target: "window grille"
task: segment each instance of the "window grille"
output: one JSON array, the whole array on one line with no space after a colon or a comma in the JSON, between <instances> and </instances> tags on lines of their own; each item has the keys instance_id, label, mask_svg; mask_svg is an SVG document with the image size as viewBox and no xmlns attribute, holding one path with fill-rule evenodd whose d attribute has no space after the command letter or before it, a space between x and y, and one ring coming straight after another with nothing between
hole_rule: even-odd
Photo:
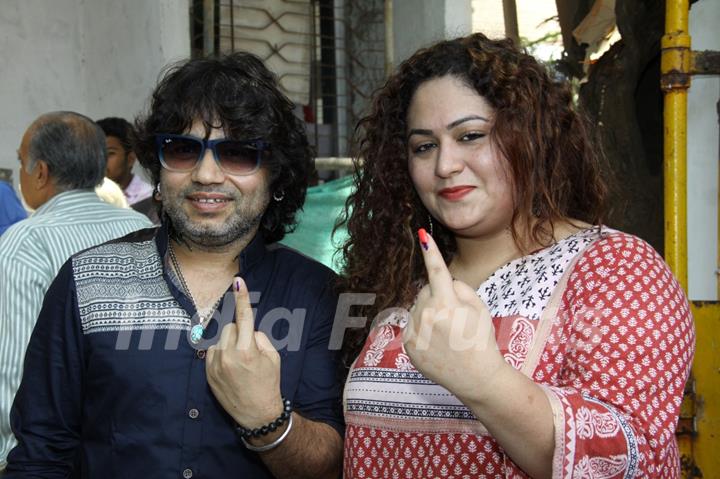
<instances>
[{"instance_id":1,"label":"window grille","mask_svg":"<svg viewBox=\"0 0 720 479\"><path fill-rule=\"evenodd\" d=\"M385 29L383 0L193 0L191 8L191 36L194 56L243 50L255 53L278 75L280 87L297 106L297 114L305 120L310 141L315 145L321 163L337 169L346 162L336 160L350 154L349 146L355 126L367 108L372 92L381 85L385 77Z\"/></svg>"}]
</instances>

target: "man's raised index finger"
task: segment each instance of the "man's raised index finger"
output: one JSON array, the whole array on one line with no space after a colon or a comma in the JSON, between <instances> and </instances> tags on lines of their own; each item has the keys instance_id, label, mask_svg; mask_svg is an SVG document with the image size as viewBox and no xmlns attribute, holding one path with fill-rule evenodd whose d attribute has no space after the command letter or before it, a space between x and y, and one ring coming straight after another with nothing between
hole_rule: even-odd
<instances>
[{"instance_id":1,"label":"man's raised index finger","mask_svg":"<svg viewBox=\"0 0 720 479\"><path fill-rule=\"evenodd\" d=\"M428 280L431 292L433 296L444 296L448 297L454 295L453 282L452 276L449 271L443 257L434 240L422 227L418 232L418 236L420 240L424 262L428 276Z\"/></svg>"},{"instance_id":2,"label":"man's raised index finger","mask_svg":"<svg viewBox=\"0 0 720 479\"><path fill-rule=\"evenodd\" d=\"M254 317L250 302L249 293L246 284L243 279L236 276L233 280L233 290L235 295L236 305L235 320L238 332L237 339L237 344L240 349L255 348L254 329Z\"/></svg>"}]
</instances>

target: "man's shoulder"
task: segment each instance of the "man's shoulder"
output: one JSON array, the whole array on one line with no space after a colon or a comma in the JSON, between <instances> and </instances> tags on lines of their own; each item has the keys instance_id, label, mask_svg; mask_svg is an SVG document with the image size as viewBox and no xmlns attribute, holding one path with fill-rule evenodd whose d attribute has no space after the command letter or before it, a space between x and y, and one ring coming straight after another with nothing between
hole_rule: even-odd
<instances>
[{"instance_id":1,"label":"man's shoulder","mask_svg":"<svg viewBox=\"0 0 720 479\"><path fill-rule=\"evenodd\" d=\"M98 245L127 238L132 240L138 234L154 235L155 228L145 216L130 210L123 210L108 204L109 208L103 215L99 211L95 214L71 221L60 213L51 212L42 215L32 216L13 225L0 237L0 260L19 261L25 263L38 263L59 266L73 255ZM92 217L97 217L97 221L93 221Z\"/></svg>"},{"instance_id":2,"label":"man's shoulder","mask_svg":"<svg viewBox=\"0 0 720 479\"><path fill-rule=\"evenodd\" d=\"M155 249L155 239L159 226L154 225L152 226L135 230L128 233L123 236L105 241L101 243L90 247L76 253L72 256L74 259L103 256L113 256L128 250L138 251L141 249Z\"/></svg>"},{"instance_id":3,"label":"man's shoulder","mask_svg":"<svg viewBox=\"0 0 720 479\"><path fill-rule=\"evenodd\" d=\"M16 234L28 237L37 237L44 238L46 242L55 242L63 239L72 243L81 239L77 236L86 236L86 239L100 243L142 228L148 228L153 226L147 217L133 210L121 208L100 202L103 204L88 205L88 209L63 212L62 210L45 212L41 215L34 215L16 224Z\"/></svg>"},{"instance_id":4,"label":"man's shoulder","mask_svg":"<svg viewBox=\"0 0 720 479\"><path fill-rule=\"evenodd\" d=\"M21 251L26 249L26 245L32 245L34 242L35 223L34 218L29 217L10 226L0 237L0 257L12 257L16 256L17 251Z\"/></svg>"},{"instance_id":5,"label":"man's shoulder","mask_svg":"<svg viewBox=\"0 0 720 479\"><path fill-rule=\"evenodd\" d=\"M27 221L28 228L49 228L48 232L52 233L51 228L60 228L65 227L76 228L91 227L100 223L106 223L110 225L118 224L118 221L129 223L136 225L135 229L153 225L145 216L129 208L121 208L104 202L94 195L81 196L71 192L62 199L62 203L54 203L50 207L30 216Z\"/></svg>"},{"instance_id":6,"label":"man's shoulder","mask_svg":"<svg viewBox=\"0 0 720 479\"><path fill-rule=\"evenodd\" d=\"M337 276L334 271L325 265L314 259L295 249L279 243L273 243L267 247L268 254L273 255L279 265L285 269L300 273L302 275L317 277L325 279L333 279Z\"/></svg>"},{"instance_id":7,"label":"man's shoulder","mask_svg":"<svg viewBox=\"0 0 720 479\"><path fill-rule=\"evenodd\" d=\"M337 282L337 276L334 271L316 260L296 250L281 244L268 245L263 268L267 277L272 282L266 285L270 293L271 302L279 302L290 309L298 308L322 308L317 310L325 312L335 309L337 298L336 286ZM288 307L290 303L294 307Z\"/></svg>"},{"instance_id":8,"label":"man's shoulder","mask_svg":"<svg viewBox=\"0 0 720 479\"><path fill-rule=\"evenodd\" d=\"M93 211L96 211L98 218L107 215L116 218L124 218L130 220L135 220L147 223L149 221L146 216L131 208L121 208L101 201L96 205L94 205Z\"/></svg>"},{"instance_id":9,"label":"man's shoulder","mask_svg":"<svg viewBox=\"0 0 720 479\"><path fill-rule=\"evenodd\" d=\"M46 236L43 231L49 226L55 226L57 219L62 219L62 215L50 213L46 215L32 215L15 223L7 229L0 239L1 250L5 251L9 248L30 246L38 240Z\"/></svg>"}]
</instances>

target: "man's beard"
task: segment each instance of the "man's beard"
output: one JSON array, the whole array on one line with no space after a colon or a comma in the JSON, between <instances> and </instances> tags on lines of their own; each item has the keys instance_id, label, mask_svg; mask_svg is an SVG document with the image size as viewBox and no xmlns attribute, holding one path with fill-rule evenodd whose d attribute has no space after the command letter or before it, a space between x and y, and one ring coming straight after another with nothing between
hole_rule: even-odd
<instances>
[{"instance_id":1,"label":"man's beard","mask_svg":"<svg viewBox=\"0 0 720 479\"><path fill-rule=\"evenodd\" d=\"M267 202L257 206L261 208L254 208L252 204L241 204L252 200L248 198L237 197L232 195L235 204L239 206L227 220L219 224L209 225L194 223L182 208L185 193L176 197L179 201L163 202L163 209L171 222L174 232L180 240L205 248L215 248L228 245L253 233L257 228L267 207ZM163 194L163 198L168 197Z\"/></svg>"},{"instance_id":2,"label":"man's beard","mask_svg":"<svg viewBox=\"0 0 720 479\"><path fill-rule=\"evenodd\" d=\"M262 217L262 213L250 218L244 217L240 211L221 225L214 227L206 225L200 225L192 223L185 213L181 210L173 211L169 208L166 212L171 221L176 234L182 239L203 247L219 247L227 245L250 234L260 224Z\"/></svg>"}]
</instances>

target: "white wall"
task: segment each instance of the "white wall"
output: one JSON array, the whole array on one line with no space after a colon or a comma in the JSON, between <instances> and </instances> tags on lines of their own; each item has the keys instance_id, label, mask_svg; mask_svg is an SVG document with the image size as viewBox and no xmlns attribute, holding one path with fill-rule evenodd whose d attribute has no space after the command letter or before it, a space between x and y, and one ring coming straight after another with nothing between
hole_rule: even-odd
<instances>
[{"instance_id":1,"label":"white wall","mask_svg":"<svg viewBox=\"0 0 720 479\"><path fill-rule=\"evenodd\" d=\"M471 33L472 25L472 9L470 0L393 0L393 9L394 64L397 65L410 56L418 49L440 40L453 38Z\"/></svg>"},{"instance_id":2,"label":"white wall","mask_svg":"<svg viewBox=\"0 0 720 479\"><path fill-rule=\"evenodd\" d=\"M720 97L720 76L694 76L689 92L688 103L688 265L689 298L693 300L717 300L718 236L718 170L720 141L718 129L718 114L715 107ZM720 24L720 3L716 0L701 0L692 6L689 19L693 50L720 50L720 36L717 31Z\"/></svg>"},{"instance_id":3,"label":"white wall","mask_svg":"<svg viewBox=\"0 0 720 479\"><path fill-rule=\"evenodd\" d=\"M120 116L131 119L143 108L161 70L168 62L186 58L190 54L189 0L2 0L0 11L0 106L0 168L14 169L13 178L17 182L17 148L24 130L39 114L56 110L74 110L95 119L106 116Z\"/></svg>"}]
</instances>

